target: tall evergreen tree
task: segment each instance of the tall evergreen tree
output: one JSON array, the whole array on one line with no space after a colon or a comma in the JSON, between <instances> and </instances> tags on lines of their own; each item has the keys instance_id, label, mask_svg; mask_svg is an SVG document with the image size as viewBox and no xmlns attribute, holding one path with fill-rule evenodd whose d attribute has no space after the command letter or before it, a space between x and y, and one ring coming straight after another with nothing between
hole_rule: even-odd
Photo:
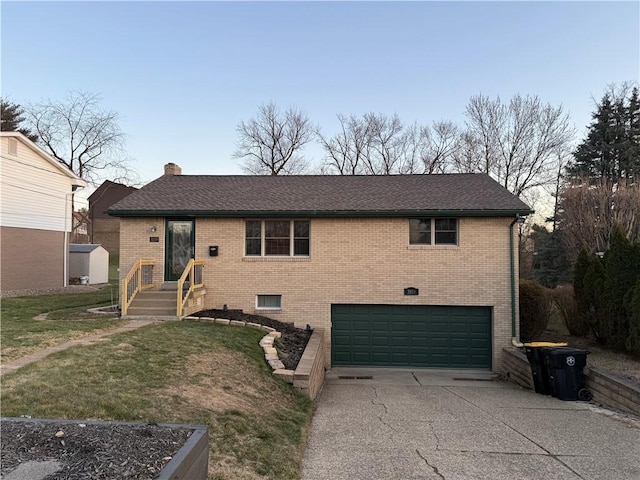
<instances>
[{"instance_id":1,"label":"tall evergreen tree","mask_svg":"<svg viewBox=\"0 0 640 480\"><path fill-rule=\"evenodd\" d=\"M615 92L605 94L593 115L587 136L574 152L574 160L567 169L570 176L586 176L590 178L605 178L611 180L615 183L622 179L631 179L640 175L640 154L639 143L640 107L637 88L633 88L629 95L623 94L616 96Z\"/></svg>"},{"instance_id":2,"label":"tall evergreen tree","mask_svg":"<svg viewBox=\"0 0 640 480\"><path fill-rule=\"evenodd\" d=\"M24 112L21 106L0 98L0 131L17 131L23 134L31 140L31 141L36 142L39 137L26 127L20 125L25 121Z\"/></svg>"},{"instance_id":3,"label":"tall evergreen tree","mask_svg":"<svg viewBox=\"0 0 640 480\"><path fill-rule=\"evenodd\" d=\"M571 282L572 278L572 271L568 256L565 250L565 245L562 239L562 231L556 230L552 232L548 232L543 226L534 225L531 236L535 246L533 275L533 279L542 285L548 288L555 288L558 284Z\"/></svg>"},{"instance_id":4,"label":"tall evergreen tree","mask_svg":"<svg viewBox=\"0 0 640 480\"><path fill-rule=\"evenodd\" d=\"M628 171L633 170L635 176L640 175L640 102L638 87L632 89L626 109L627 133L625 139L622 163Z\"/></svg>"},{"instance_id":5,"label":"tall evergreen tree","mask_svg":"<svg viewBox=\"0 0 640 480\"><path fill-rule=\"evenodd\" d=\"M607 343L616 348L624 348L629 332L629 322L628 313L625 307L625 298L629 292L635 285L638 278L640 267L640 260L636 256L636 251L621 228L616 228L613 233L610 248L604 256L604 276L602 302L603 312L606 319Z\"/></svg>"}]
</instances>

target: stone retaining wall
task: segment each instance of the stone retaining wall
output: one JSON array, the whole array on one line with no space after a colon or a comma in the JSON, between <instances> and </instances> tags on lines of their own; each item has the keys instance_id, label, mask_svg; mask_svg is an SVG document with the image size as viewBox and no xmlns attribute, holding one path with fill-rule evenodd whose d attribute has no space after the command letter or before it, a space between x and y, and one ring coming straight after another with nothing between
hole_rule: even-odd
<instances>
[{"instance_id":1,"label":"stone retaining wall","mask_svg":"<svg viewBox=\"0 0 640 480\"><path fill-rule=\"evenodd\" d=\"M587 378L587 388L592 393L594 401L608 407L623 411L640 415L640 388L632 384L621 379L613 378L601 370L593 367L588 367L585 371Z\"/></svg>"},{"instance_id":2,"label":"stone retaining wall","mask_svg":"<svg viewBox=\"0 0 640 480\"><path fill-rule=\"evenodd\" d=\"M534 390L534 386L530 367L526 355L517 349L515 348L504 348L503 360L501 372L503 372L509 380L525 388Z\"/></svg>"},{"instance_id":3,"label":"stone retaining wall","mask_svg":"<svg viewBox=\"0 0 640 480\"><path fill-rule=\"evenodd\" d=\"M640 387L614 377L595 367L587 367L585 370L586 386L593 396L593 401L606 407L633 414L640 415ZM533 389L533 382L530 367L526 355L517 349L512 347L503 349L504 353L502 367L502 371L510 381L529 389Z\"/></svg>"},{"instance_id":4,"label":"stone retaining wall","mask_svg":"<svg viewBox=\"0 0 640 480\"><path fill-rule=\"evenodd\" d=\"M274 344L276 338L280 337L281 333L270 327L255 323L223 319L217 319L206 317L185 317L184 320L208 321L226 325L254 328L268 332L259 342L265 353L265 360L273 370L273 375L278 377L291 384L312 400L314 400L321 389L325 379L325 348L326 344L323 330L314 330L311 336L295 371L286 369L280 360Z\"/></svg>"},{"instance_id":5,"label":"stone retaining wall","mask_svg":"<svg viewBox=\"0 0 640 480\"><path fill-rule=\"evenodd\" d=\"M294 373L293 385L312 400L314 400L321 389L325 378L325 356L324 352L325 344L324 330L314 330L300 361Z\"/></svg>"}]
</instances>

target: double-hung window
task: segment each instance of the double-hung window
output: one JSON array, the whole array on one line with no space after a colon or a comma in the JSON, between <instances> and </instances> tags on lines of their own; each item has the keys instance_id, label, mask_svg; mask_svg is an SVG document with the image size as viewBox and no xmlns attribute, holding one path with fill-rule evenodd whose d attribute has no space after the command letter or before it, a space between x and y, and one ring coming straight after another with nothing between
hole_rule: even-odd
<instances>
[{"instance_id":1,"label":"double-hung window","mask_svg":"<svg viewBox=\"0 0 640 480\"><path fill-rule=\"evenodd\" d=\"M245 256L309 256L310 230L310 222L306 220L246 220L245 241Z\"/></svg>"},{"instance_id":2,"label":"double-hung window","mask_svg":"<svg viewBox=\"0 0 640 480\"><path fill-rule=\"evenodd\" d=\"M409 235L410 245L458 245L458 223L456 218L411 218L409 221Z\"/></svg>"}]
</instances>

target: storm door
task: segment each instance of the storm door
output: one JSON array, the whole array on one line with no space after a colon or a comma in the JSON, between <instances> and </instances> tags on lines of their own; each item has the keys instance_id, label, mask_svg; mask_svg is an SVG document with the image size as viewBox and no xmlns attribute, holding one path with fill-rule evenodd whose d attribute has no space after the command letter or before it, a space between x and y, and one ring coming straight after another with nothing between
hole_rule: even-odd
<instances>
[{"instance_id":1,"label":"storm door","mask_svg":"<svg viewBox=\"0 0 640 480\"><path fill-rule=\"evenodd\" d=\"M178 281L190 259L194 257L195 247L194 220L167 220L165 251L165 281Z\"/></svg>"}]
</instances>

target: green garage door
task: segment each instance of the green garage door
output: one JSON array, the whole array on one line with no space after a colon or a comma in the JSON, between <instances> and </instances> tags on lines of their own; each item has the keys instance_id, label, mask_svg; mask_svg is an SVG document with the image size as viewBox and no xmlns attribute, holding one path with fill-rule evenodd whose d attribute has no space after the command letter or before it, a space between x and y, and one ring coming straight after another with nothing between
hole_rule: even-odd
<instances>
[{"instance_id":1,"label":"green garage door","mask_svg":"<svg viewBox=\"0 0 640 480\"><path fill-rule=\"evenodd\" d=\"M332 365L402 366L481 368L491 368L491 307L371 305L332 305Z\"/></svg>"}]
</instances>

